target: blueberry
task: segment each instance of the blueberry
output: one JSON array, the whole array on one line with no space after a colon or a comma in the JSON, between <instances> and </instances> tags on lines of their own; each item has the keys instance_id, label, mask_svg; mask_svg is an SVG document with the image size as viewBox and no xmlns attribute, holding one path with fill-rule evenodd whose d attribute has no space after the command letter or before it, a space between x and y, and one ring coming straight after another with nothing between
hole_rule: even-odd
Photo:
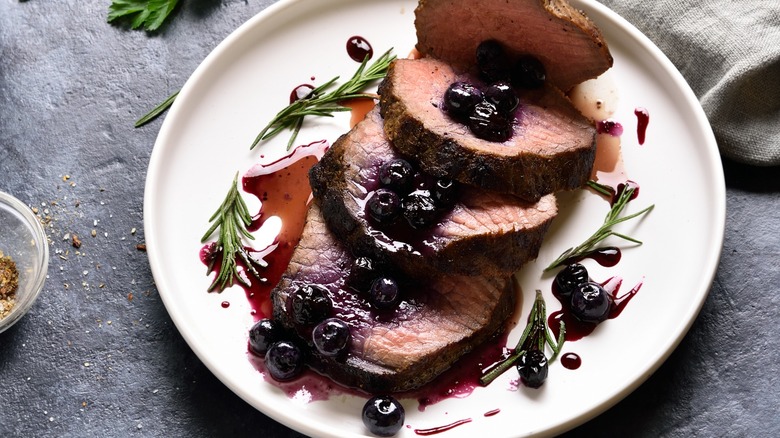
<instances>
[{"instance_id":1,"label":"blueberry","mask_svg":"<svg viewBox=\"0 0 780 438\"><path fill-rule=\"evenodd\" d=\"M483 100L483 95L481 91L473 85L465 82L455 82L449 86L445 93L444 102L444 109L454 118L459 120L467 117L473 109L475 105Z\"/></svg>"},{"instance_id":2,"label":"blueberry","mask_svg":"<svg viewBox=\"0 0 780 438\"><path fill-rule=\"evenodd\" d=\"M273 344L269 347L265 357L266 368L273 379L277 381L285 381L290 380L296 377L303 371L304 359L303 353L299 347L291 342L285 341L281 341Z\"/></svg>"},{"instance_id":3,"label":"blueberry","mask_svg":"<svg viewBox=\"0 0 780 438\"><path fill-rule=\"evenodd\" d=\"M524 353L516 362L516 367L519 373L521 381L525 386L532 388L538 388L543 384L547 377L548 373L548 361L544 353L540 350L536 349L532 349Z\"/></svg>"},{"instance_id":4,"label":"blueberry","mask_svg":"<svg viewBox=\"0 0 780 438\"><path fill-rule=\"evenodd\" d=\"M405 418L405 412L403 406L394 398L390 396L375 396L367 401L362 410L362 419L364 424L372 434L383 437L389 437L394 435L402 428Z\"/></svg>"},{"instance_id":5,"label":"blueberry","mask_svg":"<svg viewBox=\"0 0 780 438\"><path fill-rule=\"evenodd\" d=\"M457 199L458 193L458 187L456 182L448 178L441 178L435 182L431 191L431 195L437 207L442 208L451 207Z\"/></svg>"},{"instance_id":6,"label":"blueberry","mask_svg":"<svg viewBox=\"0 0 780 438\"><path fill-rule=\"evenodd\" d=\"M379 277L373 281L369 293L369 300L372 305L379 309L389 309L395 307L398 303L400 299L399 287L396 281L387 277Z\"/></svg>"},{"instance_id":7,"label":"blueberry","mask_svg":"<svg viewBox=\"0 0 780 438\"><path fill-rule=\"evenodd\" d=\"M570 297L575 288L580 285L589 281L589 275L587 269L582 265L578 263L573 263L575 264L568 265L557 274L555 278L555 284L560 295L564 297Z\"/></svg>"},{"instance_id":8,"label":"blueberry","mask_svg":"<svg viewBox=\"0 0 780 438\"><path fill-rule=\"evenodd\" d=\"M503 114L492 103L485 101L481 101L475 108L470 116L468 125L473 134L479 138L490 141L501 142L508 140L512 134L511 120Z\"/></svg>"},{"instance_id":9,"label":"blueberry","mask_svg":"<svg viewBox=\"0 0 780 438\"><path fill-rule=\"evenodd\" d=\"M367 291L370 287L371 283L378 275L373 260L368 257L357 257L352 263L349 274L347 278L347 284L354 289L358 291Z\"/></svg>"},{"instance_id":10,"label":"blueberry","mask_svg":"<svg viewBox=\"0 0 780 438\"><path fill-rule=\"evenodd\" d=\"M387 224L393 222L399 214L401 202L399 196L391 190L380 188L371 195L367 202L367 210L370 217L380 224Z\"/></svg>"},{"instance_id":11,"label":"blueberry","mask_svg":"<svg viewBox=\"0 0 780 438\"><path fill-rule=\"evenodd\" d=\"M270 345L281 340L284 334L283 329L279 323L271 319L263 318L255 323L251 328L249 332L249 344L252 351L259 355L265 355Z\"/></svg>"},{"instance_id":12,"label":"blueberry","mask_svg":"<svg viewBox=\"0 0 780 438\"><path fill-rule=\"evenodd\" d=\"M529 55L518 58L512 71L512 82L515 87L523 89L536 89L541 88L546 80L546 74L544 66L537 58Z\"/></svg>"},{"instance_id":13,"label":"blueberry","mask_svg":"<svg viewBox=\"0 0 780 438\"><path fill-rule=\"evenodd\" d=\"M401 204L401 209L404 217L412 228L418 229L427 228L435 223L438 215L435 203L429 191L425 190L418 190L411 193L405 197Z\"/></svg>"},{"instance_id":14,"label":"blueberry","mask_svg":"<svg viewBox=\"0 0 780 438\"><path fill-rule=\"evenodd\" d=\"M484 96L487 101L494 104L498 110L508 115L516 109L519 103L519 100L514 90L510 84L506 82L500 81L489 86L484 92Z\"/></svg>"},{"instance_id":15,"label":"blueberry","mask_svg":"<svg viewBox=\"0 0 780 438\"><path fill-rule=\"evenodd\" d=\"M328 291L323 286L317 285L304 285L297 288L287 299L287 306L290 310L293 321L300 326L311 326L316 324L328 317L332 310L332 302L328 295Z\"/></svg>"},{"instance_id":16,"label":"blueberry","mask_svg":"<svg viewBox=\"0 0 780 438\"><path fill-rule=\"evenodd\" d=\"M344 321L336 318L330 318L321 322L313 329L312 336L312 340L315 346L320 353L326 356L334 357L345 351L351 337L349 327Z\"/></svg>"},{"instance_id":17,"label":"blueberry","mask_svg":"<svg viewBox=\"0 0 780 438\"><path fill-rule=\"evenodd\" d=\"M397 194L402 195L409 193L413 187L414 183L414 168L409 162L401 158L397 158L386 162L380 166L379 175L380 182L385 186L393 191Z\"/></svg>"},{"instance_id":18,"label":"blueberry","mask_svg":"<svg viewBox=\"0 0 780 438\"><path fill-rule=\"evenodd\" d=\"M504 49L500 43L494 40L489 40L481 42L476 50L476 59L478 67L482 77L488 82L493 82L508 79L510 74L510 64L509 59Z\"/></svg>"},{"instance_id":19,"label":"blueberry","mask_svg":"<svg viewBox=\"0 0 780 438\"><path fill-rule=\"evenodd\" d=\"M580 320L586 322L597 323L606 319L608 315L612 300L610 296L602 286L594 282L586 282L576 287L572 293L571 298L571 313Z\"/></svg>"}]
</instances>

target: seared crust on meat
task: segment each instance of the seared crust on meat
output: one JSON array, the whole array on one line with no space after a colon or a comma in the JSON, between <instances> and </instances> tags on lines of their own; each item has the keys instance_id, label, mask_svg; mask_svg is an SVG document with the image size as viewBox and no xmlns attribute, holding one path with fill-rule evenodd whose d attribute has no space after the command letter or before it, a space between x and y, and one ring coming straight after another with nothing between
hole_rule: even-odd
<instances>
[{"instance_id":1,"label":"seared crust on meat","mask_svg":"<svg viewBox=\"0 0 780 438\"><path fill-rule=\"evenodd\" d=\"M562 90L567 91L574 85L596 77L611 67L614 61L599 29L582 11L572 7L566 0L421 0L416 9L417 50L423 55L443 60L462 72L468 70L475 65L475 54L477 46L485 40L498 40L511 55L529 54L542 61L546 68L548 80Z\"/></svg>"},{"instance_id":2,"label":"seared crust on meat","mask_svg":"<svg viewBox=\"0 0 780 438\"><path fill-rule=\"evenodd\" d=\"M326 221L333 232L354 254L371 256L398 267L409 275L424 278L435 272L464 275L510 275L528 261L536 257L544 236L557 211L556 201L553 195L548 195L535 202L528 202L514 196L483 190L473 187L463 187L454 208L443 215L431 229L414 232L410 230L397 235L393 231L378 227L365 213L365 204L372 190L378 187L376 174L381 163L399 157L392 149L382 129L382 121L376 108L351 131L337 140L320 161L310 170L310 180L314 196L320 203Z\"/></svg>"},{"instance_id":3,"label":"seared crust on meat","mask_svg":"<svg viewBox=\"0 0 780 438\"><path fill-rule=\"evenodd\" d=\"M353 257L328 229L316 201L310 209L302 238L282 279L272 292L274 319L301 336L301 340L309 345L309 366L346 386L359 388L372 393L398 392L414 389L428 382L449 368L459 358L501 331L514 308L515 295L508 277L483 276L467 277L431 273L426 281L406 284L402 289L402 302L394 309L381 312L371 308L363 293L357 292L345 284ZM338 317L349 325L352 338L346 355L335 358L320 355L314 347L308 332L294 326L286 304L287 298L299 285L315 283L326 288L333 303L332 317Z\"/></svg>"},{"instance_id":4,"label":"seared crust on meat","mask_svg":"<svg viewBox=\"0 0 780 438\"><path fill-rule=\"evenodd\" d=\"M547 193L580 188L587 182L594 162L596 146L596 129L593 123L580 114L560 91L552 87L520 93L520 104L515 113L514 134L507 142L499 143L480 139L473 135L466 126L451 119L442 109L443 96L451 83L470 78L457 74L449 65L437 60L424 58L416 60L400 59L392 64L385 79L380 85L380 106L386 135L400 153L414 158L427 173L439 177L447 177L486 189L515 195L534 202Z\"/></svg>"}]
</instances>

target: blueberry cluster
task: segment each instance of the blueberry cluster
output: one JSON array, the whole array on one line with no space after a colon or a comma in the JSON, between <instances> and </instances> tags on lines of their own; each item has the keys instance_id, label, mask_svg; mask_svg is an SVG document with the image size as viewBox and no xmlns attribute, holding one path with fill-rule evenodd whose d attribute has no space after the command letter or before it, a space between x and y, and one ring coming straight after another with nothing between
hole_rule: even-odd
<instances>
[{"instance_id":1,"label":"blueberry cluster","mask_svg":"<svg viewBox=\"0 0 780 438\"><path fill-rule=\"evenodd\" d=\"M561 297L568 301L569 307L572 314L581 321L588 323L598 323L607 319L613 300L612 296L599 284L590 280L588 272L584 266L578 263L574 263L567 266L556 275L555 282L558 293Z\"/></svg>"},{"instance_id":2,"label":"blueberry cluster","mask_svg":"<svg viewBox=\"0 0 780 438\"><path fill-rule=\"evenodd\" d=\"M343 320L329 317L332 312L332 302L325 287L317 285L302 285L287 297L287 307L290 311L292 320L302 331L311 330L311 342L320 354L330 357L338 356L345 352L351 338L349 327ZM249 346L254 353L265 357L266 368L273 379L279 381L287 381L295 378L303 371L306 359L304 351L294 338L285 331L278 321L265 318L258 321L249 331Z\"/></svg>"},{"instance_id":3,"label":"blueberry cluster","mask_svg":"<svg viewBox=\"0 0 780 438\"><path fill-rule=\"evenodd\" d=\"M381 310L391 309L397 306L400 301L400 291L399 286L396 280L390 277L382 275L376 268L373 260L367 257L358 257L353 262L347 282L348 286L358 292L367 294L368 301L375 308Z\"/></svg>"},{"instance_id":4,"label":"blueberry cluster","mask_svg":"<svg viewBox=\"0 0 780 438\"><path fill-rule=\"evenodd\" d=\"M546 80L546 74L543 66L539 60L530 56L522 56L514 59L507 54L501 44L493 40L481 42L477 49L476 56L480 77L488 86L481 89L477 85L460 81L451 84L445 92L443 109L455 120L468 126L475 136L488 141L501 142L508 140L513 134L512 126L514 118L514 112L520 102L514 89L533 89L540 88Z\"/></svg>"},{"instance_id":5,"label":"blueberry cluster","mask_svg":"<svg viewBox=\"0 0 780 438\"><path fill-rule=\"evenodd\" d=\"M294 379L303 371L305 360L303 351L297 343L293 341L280 324L274 320L266 318L260 320L252 326L249 332L249 346L252 352L265 358L266 367L270 375L274 380L283 381Z\"/></svg>"},{"instance_id":6,"label":"blueberry cluster","mask_svg":"<svg viewBox=\"0 0 780 438\"><path fill-rule=\"evenodd\" d=\"M444 178L433 181L428 181L420 175L408 161L400 158L396 158L382 163L379 169L379 179L381 187L370 194L366 206L367 216L380 225L389 225L394 223L402 216L413 229L423 229L435 224L442 211L452 207L456 199L457 193L457 185L452 180Z\"/></svg>"}]
</instances>

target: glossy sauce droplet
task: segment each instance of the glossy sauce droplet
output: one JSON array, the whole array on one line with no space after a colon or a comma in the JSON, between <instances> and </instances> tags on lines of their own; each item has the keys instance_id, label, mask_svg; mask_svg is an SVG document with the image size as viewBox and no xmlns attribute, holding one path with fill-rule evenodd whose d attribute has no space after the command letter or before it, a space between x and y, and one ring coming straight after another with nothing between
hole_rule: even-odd
<instances>
[{"instance_id":1,"label":"glossy sauce droplet","mask_svg":"<svg viewBox=\"0 0 780 438\"><path fill-rule=\"evenodd\" d=\"M250 169L241 181L244 191L257 197L262 203L259 213L254 215L252 223L247 229L251 232L258 232L268 239L269 229L273 232L268 240L273 242L261 249L245 247L251 257L267 264L264 268L258 269L263 278L257 278L247 274L245 262L239 257L236 261L240 268L239 273L245 278L249 285L243 285L255 319L270 316L272 312L270 292L280 279L290 261L293 251L299 240L305 223L306 214L311 197L311 190L308 180L308 171L322 156L330 146L325 140L305 145L299 146L288 155L270 163L259 164ZM221 264L221 257L215 248L215 243L205 244L200 253L201 261L208 266L218 275ZM269 224L276 226L263 227L270 218L277 218ZM227 307L230 303L224 302L222 306Z\"/></svg>"},{"instance_id":2,"label":"glossy sauce droplet","mask_svg":"<svg viewBox=\"0 0 780 438\"><path fill-rule=\"evenodd\" d=\"M353 36L348 39L346 46L347 52L351 59L357 62L362 63L366 58L371 59L373 56L373 49L369 42L364 38L360 36Z\"/></svg>"},{"instance_id":3,"label":"glossy sauce droplet","mask_svg":"<svg viewBox=\"0 0 780 438\"><path fill-rule=\"evenodd\" d=\"M646 135L646 130L649 123L649 113L647 109L639 107L633 111L637 118L637 136L639 144L642 145L644 144Z\"/></svg>"},{"instance_id":4,"label":"glossy sauce droplet","mask_svg":"<svg viewBox=\"0 0 780 438\"><path fill-rule=\"evenodd\" d=\"M578 369L581 365L581 358L577 354L573 353L566 353L561 356L560 360L563 367L572 370Z\"/></svg>"},{"instance_id":5,"label":"glossy sauce droplet","mask_svg":"<svg viewBox=\"0 0 780 438\"><path fill-rule=\"evenodd\" d=\"M633 190L629 199L629 201L637 198L639 194L640 187L636 181L628 180L624 183L620 183L615 190L611 201L611 205L613 205L617 202L619 198L618 194L622 193L626 188L632 188Z\"/></svg>"},{"instance_id":6,"label":"glossy sauce droplet","mask_svg":"<svg viewBox=\"0 0 780 438\"><path fill-rule=\"evenodd\" d=\"M309 84L301 84L293 89L290 94L289 100L290 104L294 103L295 101L307 98L310 94L314 88L314 86Z\"/></svg>"},{"instance_id":7,"label":"glossy sauce droplet","mask_svg":"<svg viewBox=\"0 0 780 438\"><path fill-rule=\"evenodd\" d=\"M368 113L374 108L376 104L374 100L370 98L355 98L339 102L340 105L350 108L351 112L350 124L350 128L354 127L358 123L364 119Z\"/></svg>"},{"instance_id":8,"label":"glossy sauce droplet","mask_svg":"<svg viewBox=\"0 0 780 438\"><path fill-rule=\"evenodd\" d=\"M470 423L473 419L468 418L459 420L449 424L442 426L432 428L424 429L415 429L415 434L423 436L427 436L442 433L464 424Z\"/></svg>"},{"instance_id":9,"label":"glossy sauce droplet","mask_svg":"<svg viewBox=\"0 0 780 438\"><path fill-rule=\"evenodd\" d=\"M497 408L484 413L485 418L486 417L490 417L498 414L499 412L500 414L500 409Z\"/></svg>"},{"instance_id":10,"label":"glossy sauce droplet","mask_svg":"<svg viewBox=\"0 0 780 438\"><path fill-rule=\"evenodd\" d=\"M615 247L603 247L587 252L584 256L578 259L590 258L594 260L602 266L607 267L615 266L621 260L622 254L619 248Z\"/></svg>"},{"instance_id":11,"label":"glossy sauce droplet","mask_svg":"<svg viewBox=\"0 0 780 438\"><path fill-rule=\"evenodd\" d=\"M611 119L607 119L599 122L597 126L597 133L608 134L614 137L620 137L623 133L623 126L618 122Z\"/></svg>"},{"instance_id":12,"label":"glossy sauce droplet","mask_svg":"<svg viewBox=\"0 0 780 438\"><path fill-rule=\"evenodd\" d=\"M228 308L230 305L231 304L227 301L222 301L221 306L223 308Z\"/></svg>"}]
</instances>

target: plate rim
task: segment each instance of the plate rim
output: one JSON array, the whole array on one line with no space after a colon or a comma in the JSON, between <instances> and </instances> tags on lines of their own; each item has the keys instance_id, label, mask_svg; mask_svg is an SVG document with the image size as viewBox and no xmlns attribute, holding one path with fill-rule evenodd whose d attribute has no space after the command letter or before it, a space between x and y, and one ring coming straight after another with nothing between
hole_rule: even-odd
<instances>
[{"instance_id":1,"label":"plate rim","mask_svg":"<svg viewBox=\"0 0 780 438\"><path fill-rule=\"evenodd\" d=\"M541 433L561 433L594 418L612 407L646 381L667 359L687 334L705 302L713 283L721 255L725 233L726 201L725 180L716 139L706 115L694 93L679 71L662 51L645 35L616 12L594 0L570 0L575 7L583 7L605 18L654 56L654 60L675 83L676 88L682 91L684 100L688 103L705 144L700 147L709 150L707 168L711 170L713 197L712 213L715 250L707 254L698 284L701 288L690 301L691 306L684 323L676 331L675 336L662 351L654 355L654 361L629 384L584 413ZM247 388L236 386L220 372L188 330L184 315L173 303L173 297L164 290L167 283L154 242L158 238L153 218L156 181L162 165L160 156L164 153L179 110L179 103L183 98L174 102L160 129L150 157L144 191L144 225L147 242L147 254L156 287L166 309L178 331L190 348L215 376L233 392L254 408L278 422L295 430L311 434L328 433L338 437L339 431L316 428L303 422L292 422L288 417L275 410L261 409L249 398ZM208 54L187 80L180 92L180 96L185 97L219 57L254 28L275 17L284 10L303 4L311 4L316 0L280 0L262 10L233 31ZM333 3L349 3L360 0L327 0Z\"/></svg>"}]
</instances>

